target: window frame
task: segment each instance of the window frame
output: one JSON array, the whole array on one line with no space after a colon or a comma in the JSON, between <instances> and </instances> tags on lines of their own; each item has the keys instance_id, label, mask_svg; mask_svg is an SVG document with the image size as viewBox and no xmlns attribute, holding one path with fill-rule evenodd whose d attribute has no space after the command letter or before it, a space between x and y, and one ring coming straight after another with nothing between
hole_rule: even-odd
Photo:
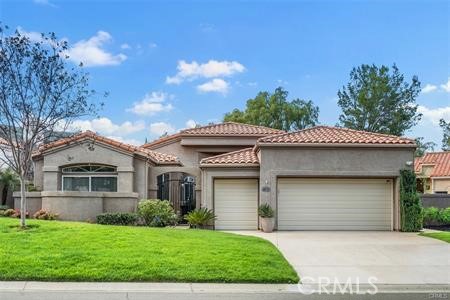
<instances>
[{"instance_id":1,"label":"window frame","mask_svg":"<svg viewBox=\"0 0 450 300\"><path fill-rule=\"evenodd\" d=\"M75 177L78 178L88 178L88 192L92 192L92 178L105 177L116 178L116 191L108 191L113 193L118 191L118 180L117 167L108 165L96 164L88 164L80 164L61 167L61 191L66 192L82 192L80 191L73 191L64 189L64 182L66 177L71 178ZM99 166L99 167L103 166L113 168L117 171L111 172L64 172L64 169L72 167L82 167L84 166ZM99 192L98 190L93 192Z\"/></svg>"}]
</instances>

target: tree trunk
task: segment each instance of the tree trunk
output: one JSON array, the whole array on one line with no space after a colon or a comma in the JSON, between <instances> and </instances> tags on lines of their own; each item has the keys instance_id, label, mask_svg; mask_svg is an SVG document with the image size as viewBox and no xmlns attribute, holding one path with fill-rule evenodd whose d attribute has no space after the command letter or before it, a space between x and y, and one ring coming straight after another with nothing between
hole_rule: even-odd
<instances>
[{"instance_id":1,"label":"tree trunk","mask_svg":"<svg viewBox=\"0 0 450 300\"><path fill-rule=\"evenodd\" d=\"M26 225L26 197L25 180L24 178L20 178L21 193L20 218L21 219L20 222L21 227L25 227Z\"/></svg>"}]
</instances>

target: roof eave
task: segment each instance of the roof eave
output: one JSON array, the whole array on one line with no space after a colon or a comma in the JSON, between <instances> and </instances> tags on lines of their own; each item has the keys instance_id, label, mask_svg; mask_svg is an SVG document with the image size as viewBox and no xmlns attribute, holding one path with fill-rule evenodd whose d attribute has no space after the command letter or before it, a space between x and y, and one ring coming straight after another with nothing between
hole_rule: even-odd
<instances>
[{"instance_id":1,"label":"roof eave","mask_svg":"<svg viewBox=\"0 0 450 300\"><path fill-rule=\"evenodd\" d=\"M200 167L203 168L219 168L238 167L251 167L255 168L256 167L260 167L260 165L259 164L251 163L240 164L238 163L221 163L219 164L200 164Z\"/></svg>"},{"instance_id":2,"label":"roof eave","mask_svg":"<svg viewBox=\"0 0 450 300\"><path fill-rule=\"evenodd\" d=\"M318 147L341 147L360 148L362 147L365 148L417 148L417 144L364 144L358 143L360 144L354 143L281 143L261 142L256 143L256 149L260 147Z\"/></svg>"}]
</instances>

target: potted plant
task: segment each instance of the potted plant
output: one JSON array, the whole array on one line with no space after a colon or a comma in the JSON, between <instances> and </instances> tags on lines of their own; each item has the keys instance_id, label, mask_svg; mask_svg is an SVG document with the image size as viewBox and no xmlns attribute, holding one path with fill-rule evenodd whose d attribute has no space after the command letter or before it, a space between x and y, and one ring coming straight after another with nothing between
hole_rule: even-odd
<instances>
[{"instance_id":1,"label":"potted plant","mask_svg":"<svg viewBox=\"0 0 450 300\"><path fill-rule=\"evenodd\" d=\"M258 209L258 213L260 217L261 223L261 228L263 232L269 233L273 231L275 223L274 215L274 211L269 204L261 204Z\"/></svg>"}]
</instances>

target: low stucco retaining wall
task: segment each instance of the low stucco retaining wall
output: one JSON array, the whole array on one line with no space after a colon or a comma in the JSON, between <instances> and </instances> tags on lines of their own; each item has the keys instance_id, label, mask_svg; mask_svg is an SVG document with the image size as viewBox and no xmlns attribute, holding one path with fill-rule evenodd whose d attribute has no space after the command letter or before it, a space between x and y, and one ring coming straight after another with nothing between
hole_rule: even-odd
<instances>
[{"instance_id":1,"label":"low stucco retaining wall","mask_svg":"<svg viewBox=\"0 0 450 300\"><path fill-rule=\"evenodd\" d=\"M26 209L29 213L31 217L35 212L36 212L42 208L42 203L41 192L27 192L26 194L27 198L27 202L26 206L28 207ZM21 199L20 196L20 192L15 192L13 193L14 203L14 209L20 209L20 203Z\"/></svg>"},{"instance_id":2,"label":"low stucco retaining wall","mask_svg":"<svg viewBox=\"0 0 450 300\"><path fill-rule=\"evenodd\" d=\"M51 191L43 192L27 192L27 209L31 215L41 208L48 211L59 214L59 219L63 220L84 221L95 221L97 215L107 212L135 212L136 210L139 197L138 193L86 192L73 192ZM20 208L20 193L14 193L15 203L15 208Z\"/></svg>"}]
</instances>

